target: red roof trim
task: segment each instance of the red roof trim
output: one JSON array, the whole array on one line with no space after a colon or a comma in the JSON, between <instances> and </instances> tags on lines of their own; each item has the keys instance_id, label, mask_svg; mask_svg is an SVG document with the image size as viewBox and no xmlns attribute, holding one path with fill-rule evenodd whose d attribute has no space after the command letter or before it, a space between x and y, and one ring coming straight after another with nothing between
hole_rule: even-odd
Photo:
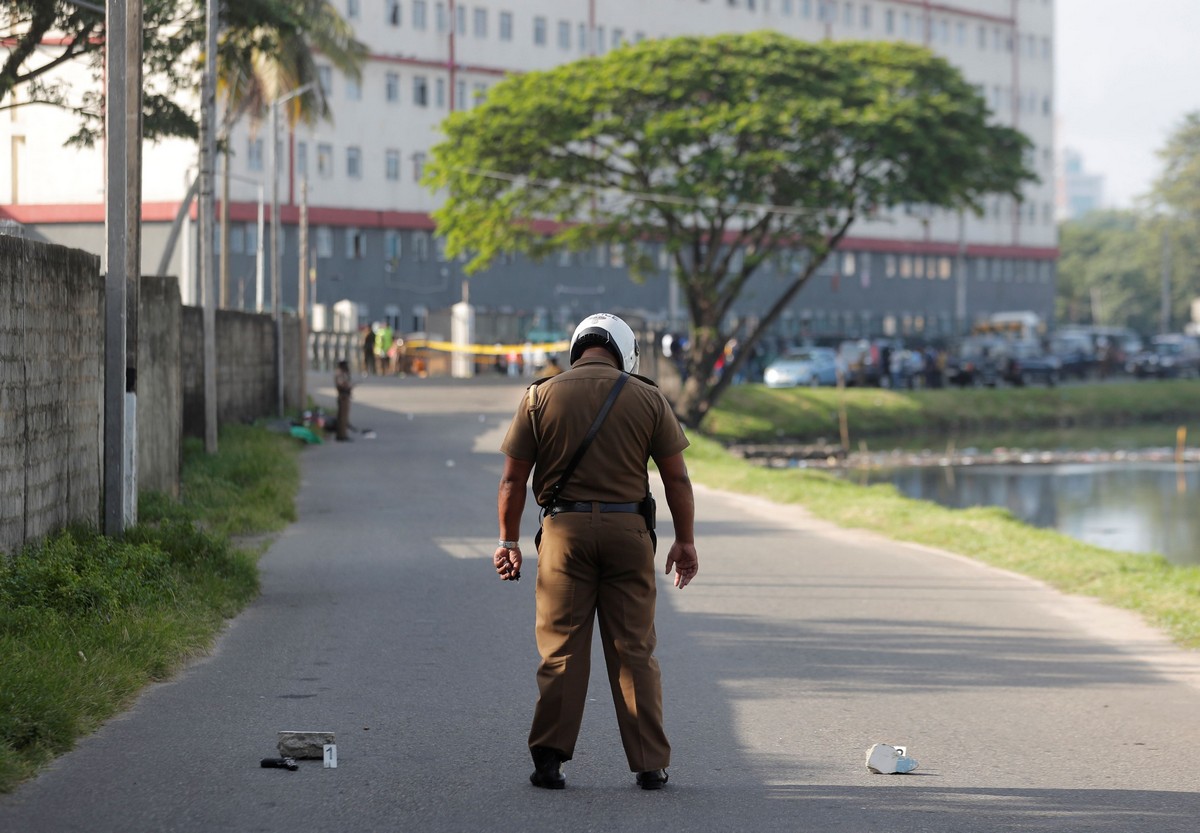
<instances>
[{"instance_id":1,"label":"red roof trim","mask_svg":"<svg viewBox=\"0 0 1200 833\"><path fill-rule=\"evenodd\" d=\"M309 224L343 227L435 230L435 224L429 213L414 211L385 211L331 207L309 206ZM0 205L0 217L26 224L104 223L104 204L88 204ZM932 242L865 237L846 237L839 250L957 257L960 245L952 242ZM972 257L1002 257L1035 260L1055 260L1060 251L1055 247L967 244L965 254ZM178 209L178 202L151 202L143 204L143 222L172 222ZM257 222L258 202L231 202L229 216L233 222ZM281 221L286 224L298 224L299 206L282 205L280 213ZM534 229L549 235L560 229L560 225L544 221L534 221ZM271 209L267 205L263 218L269 222Z\"/></svg>"}]
</instances>

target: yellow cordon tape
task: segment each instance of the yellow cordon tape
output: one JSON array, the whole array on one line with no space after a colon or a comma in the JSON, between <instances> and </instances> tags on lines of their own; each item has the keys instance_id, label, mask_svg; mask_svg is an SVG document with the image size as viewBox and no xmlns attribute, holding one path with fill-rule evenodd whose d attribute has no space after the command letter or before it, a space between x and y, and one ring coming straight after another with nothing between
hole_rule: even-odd
<instances>
[{"instance_id":1,"label":"yellow cordon tape","mask_svg":"<svg viewBox=\"0 0 1200 833\"><path fill-rule=\"evenodd\" d=\"M483 345L479 344L465 345L457 345L451 342L439 341L432 341L424 339L414 339L405 342L405 349L426 349L452 353L467 353L479 355L507 355L513 353L521 354L528 350L534 352L541 351L547 353L564 352L569 349L569 341L565 341L503 345Z\"/></svg>"}]
</instances>

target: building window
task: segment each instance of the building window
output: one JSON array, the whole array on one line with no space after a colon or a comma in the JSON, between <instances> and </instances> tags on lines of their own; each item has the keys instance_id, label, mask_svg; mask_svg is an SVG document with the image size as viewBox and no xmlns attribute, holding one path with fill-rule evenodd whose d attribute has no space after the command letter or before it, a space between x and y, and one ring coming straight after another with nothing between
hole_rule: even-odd
<instances>
[{"instance_id":1,"label":"building window","mask_svg":"<svg viewBox=\"0 0 1200 833\"><path fill-rule=\"evenodd\" d=\"M386 230L384 234L384 259L385 270L389 272L395 271L399 264L402 252L401 245L401 240L399 232L395 230Z\"/></svg>"},{"instance_id":2,"label":"building window","mask_svg":"<svg viewBox=\"0 0 1200 833\"><path fill-rule=\"evenodd\" d=\"M422 152L417 152L412 155L413 169L413 180L419 183L422 178L424 173L424 168L426 160L426 154Z\"/></svg>"},{"instance_id":3,"label":"building window","mask_svg":"<svg viewBox=\"0 0 1200 833\"><path fill-rule=\"evenodd\" d=\"M429 232L418 231L413 233L412 241L413 243L414 259L420 262L427 262L429 259Z\"/></svg>"},{"instance_id":4,"label":"building window","mask_svg":"<svg viewBox=\"0 0 1200 833\"><path fill-rule=\"evenodd\" d=\"M439 33L445 33L448 27L447 14L447 7L445 2L435 2L435 20L436 28Z\"/></svg>"},{"instance_id":5,"label":"building window","mask_svg":"<svg viewBox=\"0 0 1200 833\"><path fill-rule=\"evenodd\" d=\"M889 254L885 256L885 278L895 278L897 271L897 259L895 255Z\"/></svg>"},{"instance_id":6,"label":"building window","mask_svg":"<svg viewBox=\"0 0 1200 833\"><path fill-rule=\"evenodd\" d=\"M307 149L307 144L301 140L296 146L296 167L298 172L302 178L306 178L308 174Z\"/></svg>"},{"instance_id":7,"label":"building window","mask_svg":"<svg viewBox=\"0 0 1200 833\"><path fill-rule=\"evenodd\" d=\"M413 103L415 106L424 107L428 106L428 84L425 76L414 76L413 81Z\"/></svg>"},{"instance_id":8,"label":"building window","mask_svg":"<svg viewBox=\"0 0 1200 833\"><path fill-rule=\"evenodd\" d=\"M952 263L950 258L946 257L941 257L938 262L938 275L941 279L946 280L950 279L952 272Z\"/></svg>"},{"instance_id":9,"label":"building window","mask_svg":"<svg viewBox=\"0 0 1200 833\"><path fill-rule=\"evenodd\" d=\"M229 252L235 254L240 254L244 252L245 240L245 226L238 224L234 224L229 227Z\"/></svg>"},{"instance_id":10,"label":"building window","mask_svg":"<svg viewBox=\"0 0 1200 833\"><path fill-rule=\"evenodd\" d=\"M439 77L435 79L435 106L439 108L444 108L446 104L446 82L444 78Z\"/></svg>"},{"instance_id":11,"label":"building window","mask_svg":"<svg viewBox=\"0 0 1200 833\"><path fill-rule=\"evenodd\" d=\"M597 54L603 54L606 50L606 45L605 30L603 26L597 26L595 29L595 50Z\"/></svg>"},{"instance_id":12,"label":"building window","mask_svg":"<svg viewBox=\"0 0 1200 833\"><path fill-rule=\"evenodd\" d=\"M473 22L474 35L479 38L485 38L487 35L487 25L488 21L486 8L478 8L474 9Z\"/></svg>"},{"instance_id":13,"label":"building window","mask_svg":"<svg viewBox=\"0 0 1200 833\"><path fill-rule=\"evenodd\" d=\"M401 9L399 0L386 0L385 5L385 10L386 22L393 27L397 27L401 25Z\"/></svg>"},{"instance_id":14,"label":"building window","mask_svg":"<svg viewBox=\"0 0 1200 833\"><path fill-rule=\"evenodd\" d=\"M849 2L843 3L843 24L848 27L852 27L854 22L854 11L853 4Z\"/></svg>"},{"instance_id":15,"label":"building window","mask_svg":"<svg viewBox=\"0 0 1200 833\"><path fill-rule=\"evenodd\" d=\"M588 26L584 23L579 23L577 30L578 34L577 39L577 47L579 52L583 53L587 53L588 49Z\"/></svg>"},{"instance_id":16,"label":"building window","mask_svg":"<svg viewBox=\"0 0 1200 833\"><path fill-rule=\"evenodd\" d=\"M792 16L794 10L793 5L793 0L782 0L781 4L782 8L781 10L784 15Z\"/></svg>"},{"instance_id":17,"label":"building window","mask_svg":"<svg viewBox=\"0 0 1200 833\"><path fill-rule=\"evenodd\" d=\"M900 265L899 273L901 278L907 279L912 277L913 271L912 258L906 255L905 256L901 256L899 265Z\"/></svg>"},{"instance_id":18,"label":"building window","mask_svg":"<svg viewBox=\"0 0 1200 833\"><path fill-rule=\"evenodd\" d=\"M317 67L317 76L319 85L322 93L325 97L329 97L332 92L332 72L331 67L322 65Z\"/></svg>"},{"instance_id":19,"label":"building window","mask_svg":"<svg viewBox=\"0 0 1200 833\"><path fill-rule=\"evenodd\" d=\"M987 35L987 29L981 25L978 28L978 48L984 51L987 47L988 42Z\"/></svg>"},{"instance_id":20,"label":"building window","mask_svg":"<svg viewBox=\"0 0 1200 833\"><path fill-rule=\"evenodd\" d=\"M622 46L624 42L624 34L623 29L613 27L611 38L611 45L614 50Z\"/></svg>"},{"instance_id":21,"label":"building window","mask_svg":"<svg viewBox=\"0 0 1200 833\"><path fill-rule=\"evenodd\" d=\"M386 94L386 100L389 102L398 102L400 97L400 77L398 73L394 72L387 72L385 86Z\"/></svg>"},{"instance_id":22,"label":"building window","mask_svg":"<svg viewBox=\"0 0 1200 833\"><path fill-rule=\"evenodd\" d=\"M487 85L483 83L475 83L473 89L473 106L479 106L485 102L487 95Z\"/></svg>"},{"instance_id":23,"label":"building window","mask_svg":"<svg viewBox=\"0 0 1200 833\"><path fill-rule=\"evenodd\" d=\"M347 0L346 4L347 16L348 19L358 19L360 15L360 0Z\"/></svg>"},{"instance_id":24,"label":"building window","mask_svg":"<svg viewBox=\"0 0 1200 833\"><path fill-rule=\"evenodd\" d=\"M872 8L869 4L864 3L861 8L861 25L864 30L870 30L872 23Z\"/></svg>"},{"instance_id":25,"label":"building window","mask_svg":"<svg viewBox=\"0 0 1200 833\"><path fill-rule=\"evenodd\" d=\"M317 152L317 169L318 175L322 178L330 178L333 173L333 150L330 144L323 143L318 145Z\"/></svg>"},{"instance_id":26,"label":"building window","mask_svg":"<svg viewBox=\"0 0 1200 833\"><path fill-rule=\"evenodd\" d=\"M349 146L346 152L346 168L348 177L357 179L362 177L362 170L361 149L356 146Z\"/></svg>"},{"instance_id":27,"label":"building window","mask_svg":"<svg viewBox=\"0 0 1200 833\"><path fill-rule=\"evenodd\" d=\"M346 80L346 96L347 100L356 101L361 100L362 94L361 82L359 78L347 75Z\"/></svg>"},{"instance_id":28,"label":"building window","mask_svg":"<svg viewBox=\"0 0 1200 833\"><path fill-rule=\"evenodd\" d=\"M893 10L887 9L884 16L884 27L885 33L890 35L895 33L895 15Z\"/></svg>"},{"instance_id":29,"label":"building window","mask_svg":"<svg viewBox=\"0 0 1200 833\"><path fill-rule=\"evenodd\" d=\"M542 46L546 46L547 34L547 22L545 17L539 16L535 16L533 22L533 41L535 45Z\"/></svg>"},{"instance_id":30,"label":"building window","mask_svg":"<svg viewBox=\"0 0 1200 833\"><path fill-rule=\"evenodd\" d=\"M800 4L802 16L807 19L811 17L812 5L812 0L801 0Z\"/></svg>"},{"instance_id":31,"label":"building window","mask_svg":"<svg viewBox=\"0 0 1200 833\"><path fill-rule=\"evenodd\" d=\"M469 109L469 103L467 100L467 86L465 81L460 79L456 81L454 93L455 95L455 109Z\"/></svg>"},{"instance_id":32,"label":"building window","mask_svg":"<svg viewBox=\"0 0 1200 833\"><path fill-rule=\"evenodd\" d=\"M465 37L467 33L467 10L465 5L458 5L456 8L456 31L458 35Z\"/></svg>"},{"instance_id":33,"label":"building window","mask_svg":"<svg viewBox=\"0 0 1200 833\"><path fill-rule=\"evenodd\" d=\"M247 166L250 171L261 171L264 169L263 148L263 140L260 138L248 139Z\"/></svg>"},{"instance_id":34,"label":"building window","mask_svg":"<svg viewBox=\"0 0 1200 833\"><path fill-rule=\"evenodd\" d=\"M345 255L348 260L356 260L365 258L365 246L366 240L365 233L360 229L353 227L348 227L345 231Z\"/></svg>"},{"instance_id":35,"label":"building window","mask_svg":"<svg viewBox=\"0 0 1200 833\"><path fill-rule=\"evenodd\" d=\"M427 27L427 4L426 0L413 0L411 8L412 26L418 30L425 30Z\"/></svg>"},{"instance_id":36,"label":"building window","mask_svg":"<svg viewBox=\"0 0 1200 833\"><path fill-rule=\"evenodd\" d=\"M394 181L398 181L400 178L401 155L399 150L392 149L388 149L385 154L385 165L386 179Z\"/></svg>"},{"instance_id":37,"label":"building window","mask_svg":"<svg viewBox=\"0 0 1200 833\"><path fill-rule=\"evenodd\" d=\"M570 23L565 20L558 21L557 38L559 48L563 50L569 50L571 46L571 38Z\"/></svg>"},{"instance_id":38,"label":"building window","mask_svg":"<svg viewBox=\"0 0 1200 833\"><path fill-rule=\"evenodd\" d=\"M315 230L315 241L318 258L326 259L332 257L333 240L332 229L327 226L318 226Z\"/></svg>"},{"instance_id":39,"label":"building window","mask_svg":"<svg viewBox=\"0 0 1200 833\"><path fill-rule=\"evenodd\" d=\"M513 37L513 16L511 12L500 12L499 19L499 37L501 41L512 41Z\"/></svg>"}]
</instances>

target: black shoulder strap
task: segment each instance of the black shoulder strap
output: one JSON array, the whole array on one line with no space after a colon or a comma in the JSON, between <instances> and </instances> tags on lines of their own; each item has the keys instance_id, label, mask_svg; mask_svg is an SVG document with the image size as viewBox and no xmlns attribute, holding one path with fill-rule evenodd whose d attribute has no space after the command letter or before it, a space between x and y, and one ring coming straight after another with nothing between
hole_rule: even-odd
<instances>
[{"instance_id":1,"label":"black shoulder strap","mask_svg":"<svg viewBox=\"0 0 1200 833\"><path fill-rule=\"evenodd\" d=\"M587 434L566 467L561 477L551 490L548 505L552 505L571 476L598 432L622 388L628 379L630 374L623 372L616 381L607 398L590 427Z\"/></svg>"}]
</instances>

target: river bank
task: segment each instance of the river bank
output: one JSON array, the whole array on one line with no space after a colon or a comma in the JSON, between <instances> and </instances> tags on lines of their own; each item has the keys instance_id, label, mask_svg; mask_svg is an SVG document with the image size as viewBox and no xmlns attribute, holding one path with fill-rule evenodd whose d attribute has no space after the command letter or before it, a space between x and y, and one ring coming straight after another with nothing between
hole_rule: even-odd
<instances>
[{"instance_id":1,"label":"river bank","mask_svg":"<svg viewBox=\"0 0 1200 833\"><path fill-rule=\"evenodd\" d=\"M853 452L863 440L873 447L887 446L904 447L917 435L937 448L944 448L951 437L968 434L1003 434L1015 438L1027 432L1156 425L1173 430L1180 425L1187 427L1193 437L1200 437L1200 384L1189 380L1153 382L1118 382L1043 388L953 389L901 391L867 388L770 389L759 384L731 387L701 425L703 434L725 445L755 443L844 444ZM842 434L842 412L845 416L846 438Z\"/></svg>"}]
</instances>

